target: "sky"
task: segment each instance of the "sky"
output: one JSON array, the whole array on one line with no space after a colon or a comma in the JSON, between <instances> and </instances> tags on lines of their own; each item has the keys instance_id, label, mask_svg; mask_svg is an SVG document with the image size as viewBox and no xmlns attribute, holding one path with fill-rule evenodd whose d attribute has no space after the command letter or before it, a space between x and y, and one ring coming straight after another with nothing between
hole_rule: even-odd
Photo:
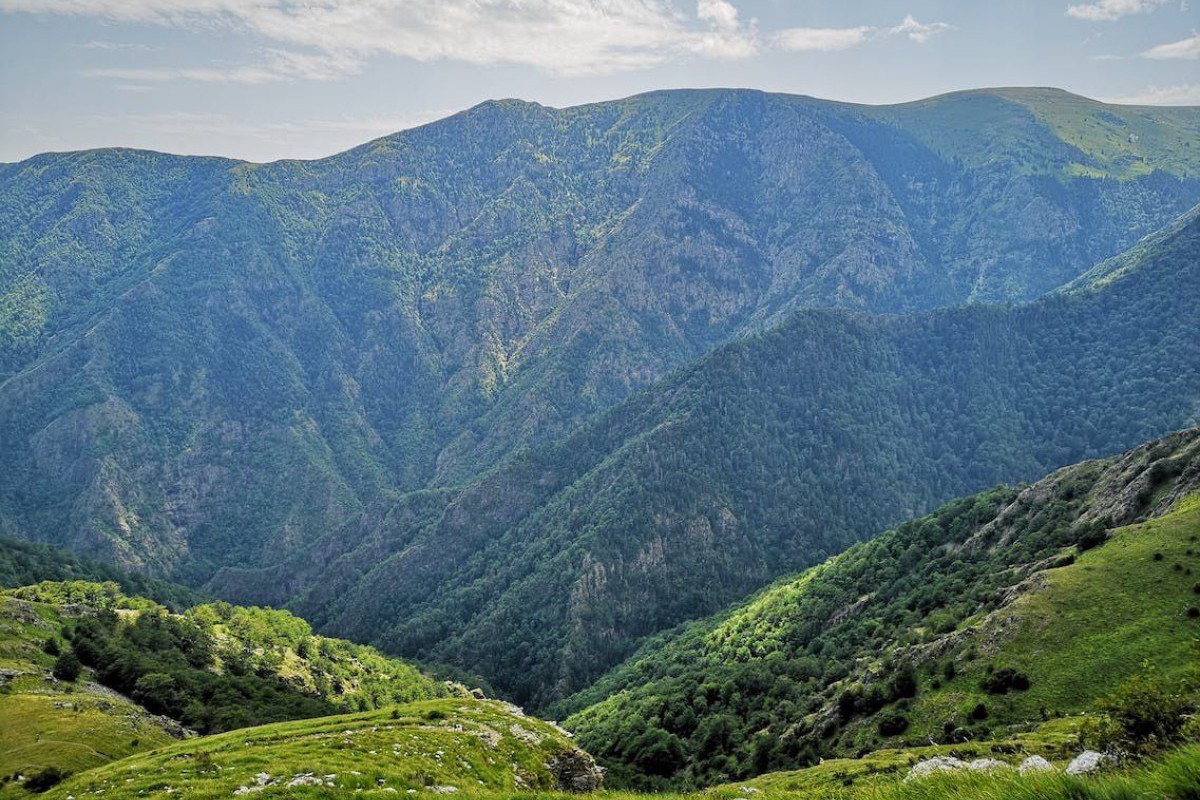
<instances>
[{"instance_id":1,"label":"sky","mask_svg":"<svg viewBox=\"0 0 1200 800\"><path fill-rule=\"evenodd\" d=\"M488 99L519 98L559 107L616 98L656 89L688 87L744 87L865 103L898 103L955 90L993 86L1053 86L1111 102L1200 106L1200 0L587 0L0 0L0 162L18 161L40 152L118 146L262 160L327 156L377 137L453 114Z\"/></svg>"}]
</instances>

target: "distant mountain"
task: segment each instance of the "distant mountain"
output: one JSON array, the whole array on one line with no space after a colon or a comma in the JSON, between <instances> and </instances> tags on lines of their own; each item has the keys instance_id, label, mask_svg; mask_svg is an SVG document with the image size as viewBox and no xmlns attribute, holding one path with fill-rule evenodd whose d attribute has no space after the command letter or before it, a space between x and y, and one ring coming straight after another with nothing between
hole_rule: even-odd
<instances>
[{"instance_id":1,"label":"distant mountain","mask_svg":"<svg viewBox=\"0 0 1200 800\"><path fill-rule=\"evenodd\" d=\"M1055 719L1059 738L1077 733L1078 723L1058 718L1089 711L1134 677L1171 687L1186 678L1200 691L1196 641L1200 627L1200 429L1193 429L1155 441L1118 457L1071 466L1021 490L1002 488L957 500L760 593L727 612L659 638L558 710L576 710L566 723L621 783L703 785L887 748L959 743L1033 732Z\"/></svg>"},{"instance_id":2,"label":"distant mountain","mask_svg":"<svg viewBox=\"0 0 1200 800\"><path fill-rule=\"evenodd\" d=\"M868 107L746 91L679 91L561 110L513 101L495 102L321 161L255 164L122 150L47 155L0 167L0 501L0 532L42 539L157 574L202 583L223 566L270 564L407 492L460 485L528 445L558 440L586 420L725 342L770 327L803 307L827 306L874 311L919 310L971 301L1026 300L1049 292L1164 225L1200 199L1199 109L1108 106L1051 89L964 92L904 106Z\"/></svg>"},{"instance_id":3,"label":"distant mountain","mask_svg":"<svg viewBox=\"0 0 1200 800\"><path fill-rule=\"evenodd\" d=\"M1170 233L1140 246L1114 281L1016 307L978 306L893 317L822 310L805 311L777 329L727 346L627 401L559 444L523 453L465 487L413 494L351 523L274 569L221 571L211 585L221 595L256 602L289 603L320 627L374 643L390 651L473 670L539 709L583 688L632 652L640 638L720 608L780 575L818 563L856 541L953 498L999 484L1031 479L1064 464L1112 452L1197 422L1200 400L1200 214L1193 212Z\"/></svg>"}]
</instances>

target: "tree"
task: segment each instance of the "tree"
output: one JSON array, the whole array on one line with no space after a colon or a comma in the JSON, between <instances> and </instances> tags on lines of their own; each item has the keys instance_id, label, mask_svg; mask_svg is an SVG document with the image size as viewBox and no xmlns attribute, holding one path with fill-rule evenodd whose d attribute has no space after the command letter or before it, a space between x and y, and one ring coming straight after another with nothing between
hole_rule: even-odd
<instances>
[{"instance_id":1,"label":"tree","mask_svg":"<svg viewBox=\"0 0 1200 800\"><path fill-rule=\"evenodd\" d=\"M57 679L70 682L74 682L80 675L82 668L79 658L71 651L61 652L56 660L52 670L52 675Z\"/></svg>"}]
</instances>

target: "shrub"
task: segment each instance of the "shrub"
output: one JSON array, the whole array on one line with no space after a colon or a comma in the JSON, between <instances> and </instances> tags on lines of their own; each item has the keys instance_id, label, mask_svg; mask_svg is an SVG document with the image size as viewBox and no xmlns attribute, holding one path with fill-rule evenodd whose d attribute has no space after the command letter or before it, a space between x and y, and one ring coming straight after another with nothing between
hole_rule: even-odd
<instances>
[{"instance_id":1,"label":"shrub","mask_svg":"<svg viewBox=\"0 0 1200 800\"><path fill-rule=\"evenodd\" d=\"M43 652L49 655L58 656L61 652L58 640L52 636L46 639L43 645Z\"/></svg>"},{"instance_id":2,"label":"shrub","mask_svg":"<svg viewBox=\"0 0 1200 800\"><path fill-rule=\"evenodd\" d=\"M985 677L981 684L981 688L989 694L1000 695L1015 691L1025 691L1029 689L1030 683L1028 676L1011 668L1003 668Z\"/></svg>"},{"instance_id":3,"label":"shrub","mask_svg":"<svg viewBox=\"0 0 1200 800\"><path fill-rule=\"evenodd\" d=\"M883 714L878 724L879 733L884 736L894 736L902 734L908 729L910 724L908 718L904 715L894 711Z\"/></svg>"},{"instance_id":4,"label":"shrub","mask_svg":"<svg viewBox=\"0 0 1200 800\"><path fill-rule=\"evenodd\" d=\"M29 776L24 783L24 788L33 793L41 793L46 791L60 783L71 774L53 766L51 766Z\"/></svg>"},{"instance_id":5,"label":"shrub","mask_svg":"<svg viewBox=\"0 0 1200 800\"><path fill-rule=\"evenodd\" d=\"M988 718L988 711L986 705L983 703L978 703L972 710L969 715L972 720L982 720Z\"/></svg>"},{"instance_id":6,"label":"shrub","mask_svg":"<svg viewBox=\"0 0 1200 800\"><path fill-rule=\"evenodd\" d=\"M1104 543L1107 538L1108 533L1103 525L1098 523L1089 526L1083 529L1076 541L1077 549L1082 552L1092 549Z\"/></svg>"},{"instance_id":7,"label":"shrub","mask_svg":"<svg viewBox=\"0 0 1200 800\"><path fill-rule=\"evenodd\" d=\"M58 679L64 681L73 682L79 677L82 667L80 661L73 652L68 651L60 654L56 660L52 672L53 676Z\"/></svg>"},{"instance_id":8,"label":"shrub","mask_svg":"<svg viewBox=\"0 0 1200 800\"><path fill-rule=\"evenodd\" d=\"M1099 749L1116 750L1137 755L1144 755L1162 751L1182 741L1184 727L1194 709L1194 702L1183 687L1168 687L1159 682L1135 676L1097 706L1102 717L1085 725L1082 735L1085 741Z\"/></svg>"},{"instance_id":9,"label":"shrub","mask_svg":"<svg viewBox=\"0 0 1200 800\"><path fill-rule=\"evenodd\" d=\"M917 676L911 666L906 666L894 674L890 682L889 693L892 699L911 698L916 696L918 688Z\"/></svg>"}]
</instances>

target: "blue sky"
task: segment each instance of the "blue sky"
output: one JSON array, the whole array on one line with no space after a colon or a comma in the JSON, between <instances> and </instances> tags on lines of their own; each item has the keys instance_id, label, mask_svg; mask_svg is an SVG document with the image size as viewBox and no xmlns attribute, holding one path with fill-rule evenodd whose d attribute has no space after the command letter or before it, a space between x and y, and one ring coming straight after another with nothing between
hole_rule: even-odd
<instances>
[{"instance_id":1,"label":"blue sky","mask_svg":"<svg viewBox=\"0 0 1200 800\"><path fill-rule=\"evenodd\" d=\"M16 161L38 152L118 145L261 160L327 155L381 135L448 115L488 98L517 97L562 107L660 88L738 86L869 103L901 102L957 89L1006 85L1053 86L1116 102L1200 105L1200 0L675 0L0 0L0 161Z\"/></svg>"}]
</instances>

